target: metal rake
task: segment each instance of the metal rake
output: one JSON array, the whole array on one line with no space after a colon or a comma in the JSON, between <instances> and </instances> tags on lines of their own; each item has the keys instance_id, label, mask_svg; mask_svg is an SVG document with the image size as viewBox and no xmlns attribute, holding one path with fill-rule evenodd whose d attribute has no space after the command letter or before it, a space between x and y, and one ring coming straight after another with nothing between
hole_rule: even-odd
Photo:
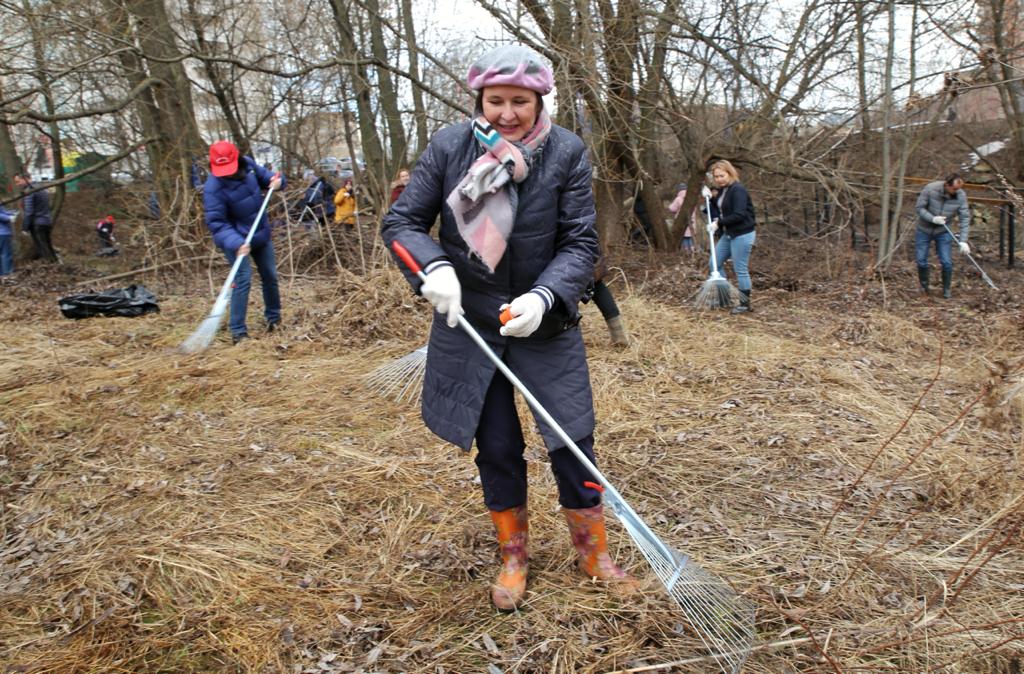
<instances>
[{"instance_id":1,"label":"metal rake","mask_svg":"<svg viewBox=\"0 0 1024 674\"><path fill-rule=\"evenodd\" d=\"M980 273L984 281L993 289L998 291L999 289L987 274L969 253L964 253L969 260L970 260ZM960 240L945 223L942 224L956 243Z\"/></svg>"},{"instance_id":2,"label":"metal rake","mask_svg":"<svg viewBox=\"0 0 1024 674\"><path fill-rule=\"evenodd\" d=\"M712 270L708 278L703 284L695 299L695 307L700 308L728 308L733 306L737 292L725 277L720 274L718 263L714 235L711 225L712 219L709 199L705 194L704 198L708 220L707 230L709 238L710 253Z\"/></svg>"},{"instance_id":3,"label":"metal rake","mask_svg":"<svg viewBox=\"0 0 1024 674\"><path fill-rule=\"evenodd\" d=\"M660 540L519 379L493 351L464 316L459 316L459 325L522 395L531 407L558 436L601 485L605 502L622 524L688 622L724 673L737 674L745 662L756 639L753 603L737 594L726 582L702 568L688 556L673 549ZM397 241L392 243L393 252L422 280L426 279L419 265L407 250Z\"/></svg>"},{"instance_id":4,"label":"metal rake","mask_svg":"<svg viewBox=\"0 0 1024 674\"><path fill-rule=\"evenodd\" d=\"M420 398L427 354L427 346L423 346L398 359L377 368L365 377L364 382L367 387L384 397L391 398L400 403L404 401L413 402Z\"/></svg>"}]
</instances>

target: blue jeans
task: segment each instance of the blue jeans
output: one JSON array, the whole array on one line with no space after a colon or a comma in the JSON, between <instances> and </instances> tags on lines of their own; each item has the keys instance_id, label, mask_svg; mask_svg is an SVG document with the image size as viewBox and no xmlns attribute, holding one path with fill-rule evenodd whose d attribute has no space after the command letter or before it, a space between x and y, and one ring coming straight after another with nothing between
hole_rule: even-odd
<instances>
[{"instance_id":1,"label":"blue jeans","mask_svg":"<svg viewBox=\"0 0 1024 674\"><path fill-rule=\"evenodd\" d=\"M732 259L739 290L749 293L752 286L749 271L749 260L752 248L755 242L756 231L752 231L735 237L725 234L720 238L716 246L716 254L720 274L726 260Z\"/></svg>"},{"instance_id":2,"label":"blue jeans","mask_svg":"<svg viewBox=\"0 0 1024 674\"><path fill-rule=\"evenodd\" d=\"M0 276L10 275L14 270L13 259L12 235L0 235Z\"/></svg>"},{"instance_id":3,"label":"blue jeans","mask_svg":"<svg viewBox=\"0 0 1024 674\"><path fill-rule=\"evenodd\" d=\"M229 328L233 336L247 334L246 319L248 298L252 277L252 269L250 260L254 261L260 276L265 310L264 316L268 325L279 323L281 316L281 306L275 256L272 243L268 242L259 248L252 248L249 254L241 263L234 281L230 304L230 317ZM236 257L235 251L225 251L224 254L229 263L233 264Z\"/></svg>"},{"instance_id":4,"label":"blue jeans","mask_svg":"<svg viewBox=\"0 0 1024 674\"><path fill-rule=\"evenodd\" d=\"M946 271L952 271L952 258L951 253L953 238L951 234L944 229L940 232L935 234L929 234L918 228L915 234L915 253L917 266L922 269L929 269L928 254L930 244L934 240L936 250L942 269Z\"/></svg>"}]
</instances>

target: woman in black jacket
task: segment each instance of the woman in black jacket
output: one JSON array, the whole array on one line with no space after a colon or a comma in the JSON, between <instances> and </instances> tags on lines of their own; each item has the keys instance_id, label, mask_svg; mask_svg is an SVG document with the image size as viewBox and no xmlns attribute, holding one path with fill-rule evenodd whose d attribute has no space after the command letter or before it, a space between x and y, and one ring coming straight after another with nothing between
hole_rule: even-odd
<instances>
[{"instance_id":1,"label":"woman in black jacket","mask_svg":"<svg viewBox=\"0 0 1024 674\"><path fill-rule=\"evenodd\" d=\"M749 270L749 258L756 239L754 207L746 188L740 183L737 169L728 160L718 160L711 165L712 178L719 191L716 201L720 214L711 224L712 232L722 229L722 234L716 246L717 261L720 269L728 259L732 258L740 294L740 304L734 308L732 313L743 313L751 311L750 298L752 285Z\"/></svg>"},{"instance_id":2,"label":"woman in black jacket","mask_svg":"<svg viewBox=\"0 0 1024 674\"><path fill-rule=\"evenodd\" d=\"M591 279L598 250L591 168L582 140L570 131L552 124L541 99L554 87L551 69L536 52L511 44L486 53L469 70L468 85L478 92L476 119L437 131L412 173L411 180L383 220L381 235L389 246L397 240L421 263L427 276L422 284L409 274L410 281L435 307L423 386L422 415L427 426L440 437L469 451L475 440L484 501L496 530L504 565L490 590L493 603L501 610L516 610L525 598L527 575L527 468L524 439L511 385L457 325L461 312L592 462L595 418L585 350L579 326L578 303ZM536 419L550 458L570 536L580 556L580 569L588 576L629 588L636 585L612 560L607 550L601 494L588 471L543 419ZM507 307L513 318L502 326L498 315ZM437 241L429 233L440 214L440 229Z\"/></svg>"}]
</instances>

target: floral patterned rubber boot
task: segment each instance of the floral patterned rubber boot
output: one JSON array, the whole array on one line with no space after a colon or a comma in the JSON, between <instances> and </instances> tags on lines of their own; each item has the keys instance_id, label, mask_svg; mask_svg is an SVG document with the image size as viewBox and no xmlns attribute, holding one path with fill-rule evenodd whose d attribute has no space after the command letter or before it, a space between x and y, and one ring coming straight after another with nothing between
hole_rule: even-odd
<instances>
[{"instance_id":1,"label":"floral patterned rubber boot","mask_svg":"<svg viewBox=\"0 0 1024 674\"><path fill-rule=\"evenodd\" d=\"M503 511L489 511L495 527L503 565L498 577L491 587L491 595L494 605L501 611L509 612L517 610L523 601L525 594L528 569L527 551L528 533L528 513L526 504Z\"/></svg>"},{"instance_id":2,"label":"floral patterned rubber boot","mask_svg":"<svg viewBox=\"0 0 1024 674\"><path fill-rule=\"evenodd\" d=\"M602 505L581 509L562 509L569 527L573 544L579 555L579 570L589 577L615 585L617 590L628 594L640 588L638 581L615 564L608 553L606 534Z\"/></svg>"}]
</instances>

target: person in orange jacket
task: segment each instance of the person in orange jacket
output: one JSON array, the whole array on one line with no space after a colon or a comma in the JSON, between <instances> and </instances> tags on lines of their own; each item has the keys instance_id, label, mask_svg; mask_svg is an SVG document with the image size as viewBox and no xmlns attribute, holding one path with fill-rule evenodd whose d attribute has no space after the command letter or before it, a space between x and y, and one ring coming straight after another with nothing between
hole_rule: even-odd
<instances>
[{"instance_id":1,"label":"person in orange jacket","mask_svg":"<svg viewBox=\"0 0 1024 674\"><path fill-rule=\"evenodd\" d=\"M343 224L352 225L356 224L356 207L355 192L351 178L345 180L344 184L336 192L334 198L334 203L336 207L334 220L335 224Z\"/></svg>"}]
</instances>

